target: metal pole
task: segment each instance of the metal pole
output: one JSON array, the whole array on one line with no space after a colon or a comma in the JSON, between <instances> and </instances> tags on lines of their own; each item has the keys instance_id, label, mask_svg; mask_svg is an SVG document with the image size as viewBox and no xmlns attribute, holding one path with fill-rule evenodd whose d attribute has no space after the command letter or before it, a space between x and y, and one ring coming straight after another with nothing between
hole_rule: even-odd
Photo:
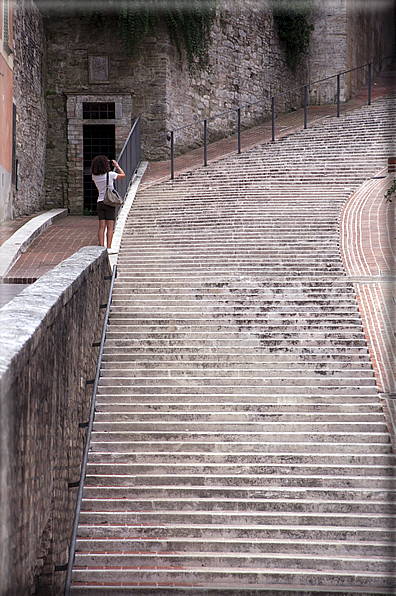
<instances>
[{"instance_id":1,"label":"metal pole","mask_svg":"<svg viewBox=\"0 0 396 596\"><path fill-rule=\"evenodd\" d=\"M304 87L304 129L308 128L307 127L307 95L308 87L306 84Z\"/></svg>"},{"instance_id":2,"label":"metal pole","mask_svg":"<svg viewBox=\"0 0 396 596\"><path fill-rule=\"evenodd\" d=\"M171 178L173 181L174 177L174 133L172 130L171 135Z\"/></svg>"},{"instance_id":3,"label":"metal pole","mask_svg":"<svg viewBox=\"0 0 396 596\"><path fill-rule=\"evenodd\" d=\"M341 116L340 115L340 76L338 73L337 78L337 117Z\"/></svg>"},{"instance_id":4,"label":"metal pole","mask_svg":"<svg viewBox=\"0 0 396 596\"><path fill-rule=\"evenodd\" d=\"M237 112L238 114L238 154L242 153L241 152L241 108L238 108Z\"/></svg>"},{"instance_id":5,"label":"metal pole","mask_svg":"<svg viewBox=\"0 0 396 596\"><path fill-rule=\"evenodd\" d=\"M371 81L372 69L372 65L370 62L368 65L368 105L371 105Z\"/></svg>"},{"instance_id":6,"label":"metal pole","mask_svg":"<svg viewBox=\"0 0 396 596\"><path fill-rule=\"evenodd\" d=\"M275 97L272 97L272 142L276 141L275 140Z\"/></svg>"},{"instance_id":7,"label":"metal pole","mask_svg":"<svg viewBox=\"0 0 396 596\"><path fill-rule=\"evenodd\" d=\"M204 166L207 166L207 121L205 118L204 123Z\"/></svg>"}]
</instances>

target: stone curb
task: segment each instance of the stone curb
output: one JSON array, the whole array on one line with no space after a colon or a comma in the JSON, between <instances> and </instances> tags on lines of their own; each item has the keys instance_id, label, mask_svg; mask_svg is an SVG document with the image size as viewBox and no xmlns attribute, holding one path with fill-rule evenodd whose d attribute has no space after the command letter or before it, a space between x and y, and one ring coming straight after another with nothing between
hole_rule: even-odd
<instances>
[{"instance_id":1,"label":"stone curb","mask_svg":"<svg viewBox=\"0 0 396 596\"><path fill-rule=\"evenodd\" d=\"M44 231L56 221L67 216L67 209L53 209L45 213L38 215L26 223L7 240L0 246L0 283L8 271L28 246Z\"/></svg>"},{"instance_id":2,"label":"stone curb","mask_svg":"<svg viewBox=\"0 0 396 596\"><path fill-rule=\"evenodd\" d=\"M141 162L135 175L128 191L126 199L119 212L115 226L111 250L113 254L109 254L109 259L112 270L117 263L117 261L124 229L128 216L133 204L139 186L148 165L148 162Z\"/></svg>"}]
</instances>

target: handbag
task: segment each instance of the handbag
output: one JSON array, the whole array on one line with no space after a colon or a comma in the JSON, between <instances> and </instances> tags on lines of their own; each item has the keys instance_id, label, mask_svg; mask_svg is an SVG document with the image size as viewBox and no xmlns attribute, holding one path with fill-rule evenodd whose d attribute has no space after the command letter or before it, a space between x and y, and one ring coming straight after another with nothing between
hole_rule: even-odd
<instances>
[{"instance_id":1,"label":"handbag","mask_svg":"<svg viewBox=\"0 0 396 596\"><path fill-rule=\"evenodd\" d=\"M106 189L104 197L104 204L115 207L118 206L122 205L123 201L117 190L109 188L109 174L107 171L107 182Z\"/></svg>"}]
</instances>

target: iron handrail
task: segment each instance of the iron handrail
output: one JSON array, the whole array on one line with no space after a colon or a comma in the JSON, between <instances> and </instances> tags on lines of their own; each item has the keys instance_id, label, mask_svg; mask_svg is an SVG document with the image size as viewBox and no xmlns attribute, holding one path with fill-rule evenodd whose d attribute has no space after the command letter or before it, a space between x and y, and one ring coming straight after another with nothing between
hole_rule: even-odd
<instances>
[{"instance_id":1,"label":"iron handrail","mask_svg":"<svg viewBox=\"0 0 396 596\"><path fill-rule=\"evenodd\" d=\"M64 596L69 596L70 591L72 571L74 562L75 554L76 541L83 494L83 490L85 481L91 434L95 413L96 396L100 375L101 362L106 335L106 331L110 310L111 303L114 284L117 273L117 267L115 264L111 279L111 283L103 327L99 353L97 367L92 396L90 414L87 431L86 441L83 456L76 506L69 552L69 557L67 565L67 572L66 576Z\"/></svg>"},{"instance_id":2,"label":"iron handrail","mask_svg":"<svg viewBox=\"0 0 396 596\"><path fill-rule=\"evenodd\" d=\"M118 163L125 173L125 178L117 181L116 186L117 190L124 200L134 174L138 167L141 160L141 114L139 114L135 121L126 141L117 160Z\"/></svg>"},{"instance_id":3,"label":"iron handrail","mask_svg":"<svg viewBox=\"0 0 396 596\"><path fill-rule=\"evenodd\" d=\"M275 141L275 99L290 93L304 89L304 128L307 128L307 92L309 87L332 79L337 77L337 118L340 114L340 77L351 72L364 68L368 66L368 105L371 105L371 85L372 67L374 64L394 58L394 54L348 70L346 70L338 73L288 90L269 97L263 98L251 103L245 104L200 120L195 121L172 130L167 133L167 138L171 143L171 179L174 180L174 133L199 124L204 124L204 166L207 166L207 125L208 121L220 118L233 112L237 112L238 142L238 153L241 153L241 110L255 106L263 102L271 101L272 135L272 141Z\"/></svg>"}]
</instances>

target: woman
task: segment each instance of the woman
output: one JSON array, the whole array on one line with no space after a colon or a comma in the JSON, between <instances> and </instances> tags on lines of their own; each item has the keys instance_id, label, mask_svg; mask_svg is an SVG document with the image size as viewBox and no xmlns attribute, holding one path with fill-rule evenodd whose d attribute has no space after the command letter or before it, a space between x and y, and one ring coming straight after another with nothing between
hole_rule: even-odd
<instances>
[{"instance_id":1,"label":"woman","mask_svg":"<svg viewBox=\"0 0 396 596\"><path fill-rule=\"evenodd\" d=\"M100 155L93 159L90 170L94 182L98 190L97 212L99 219L99 229L98 231L99 245L104 247L105 233L107 229L107 249L111 249L115 217L115 207L103 204L107 185L107 172L109 177L109 188L114 189L113 180L125 178L125 174L116 161L110 162L106 156ZM111 163L117 170L117 172L110 171Z\"/></svg>"}]
</instances>

